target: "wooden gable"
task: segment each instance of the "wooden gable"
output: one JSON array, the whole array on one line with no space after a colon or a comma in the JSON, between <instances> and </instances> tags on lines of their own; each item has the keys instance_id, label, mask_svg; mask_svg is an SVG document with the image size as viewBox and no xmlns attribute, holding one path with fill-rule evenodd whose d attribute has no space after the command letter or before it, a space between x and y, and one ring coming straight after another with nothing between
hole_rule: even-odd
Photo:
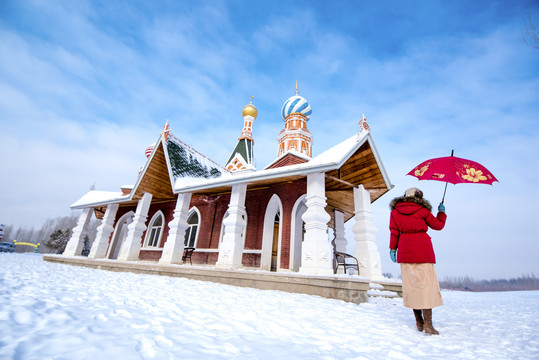
<instances>
[{"instance_id":1,"label":"wooden gable","mask_svg":"<svg viewBox=\"0 0 539 360\"><path fill-rule=\"evenodd\" d=\"M144 172L140 174L141 177L138 182L138 186L134 190L133 200L139 200L145 192L151 193L154 200L168 200L173 199L176 197L172 189L173 189L167 165L162 142L160 141L157 146L152 157Z\"/></svg>"},{"instance_id":2,"label":"wooden gable","mask_svg":"<svg viewBox=\"0 0 539 360\"><path fill-rule=\"evenodd\" d=\"M354 216L354 206L353 187L363 185L370 193L372 203L390 190L385 181L369 142L367 140L339 169L333 170L326 173L326 183L327 209L328 213L332 214L335 208L345 214L345 222Z\"/></svg>"}]
</instances>

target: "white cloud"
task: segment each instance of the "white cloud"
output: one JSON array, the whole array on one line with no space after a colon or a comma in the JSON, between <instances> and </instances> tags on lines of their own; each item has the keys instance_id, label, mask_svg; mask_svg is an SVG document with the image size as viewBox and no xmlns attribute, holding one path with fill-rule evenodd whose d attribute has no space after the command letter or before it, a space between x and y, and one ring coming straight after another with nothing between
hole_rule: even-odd
<instances>
[{"instance_id":1,"label":"white cloud","mask_svg":"<svg viewBox=\"0 0 539 360\"><path fill-rule=\"evenodd\" d=\"M295 80L299 80L300 92L311 104L314 113L308 126L314 137L315 155L358 131L357 121L365 114L395 189L374 204L383 263L392 269L385 256L387 234L388 202L418 181L404 175L418 163L430 157L443 156L456 149L456 156L473 158L490 168L501 181L492 187L450 186L447 203L450 222L447 229L435 235L440 238L440 267L450 273L458 262L458 251L448 244L469 244L466 235L478 239L477 245L488 241L497 252L486 257L482 247L470 245L465 264L473 271L473 256L498 261L504 252L515 258L527 247L538 248L532 242L533 207L539 171L535 156L539 145L537 52L520 44L519 19L507 20L492 28L452 35L438 34L407 39L394 53L374 51L401 38L380 28L376 39L334 23L328 28L321 21L326 15L311 7L299 9L296 5L265 13L250 33L229 10L227 3L171 4L172 8L143 4L137 6L114 3L101 4L88 3L44 4L22 4L25 21L9 19L0 24L2 47L0 54L0 146L5 156L3 168L7 176L0 177L1 199L0 217L3 223L40 225L43 219L69 213L69 205L82 195L95 180L97 189L116 191L121 184L134 183L147 146L154 141L168 118L174 134L217 162L226 162L242 130L241 109L253 94L259 115L254 125L255 151L259 170L277 156L277 136L283 125L279 112L284 101L294 93ZM419 182L434 203L440 199L444 184ZM515 234L508 251L505 241L511 232ZM358 22L365 21L363 13L354 13ZM515 215L507 216L507 208L515 209ZM503 228L493 228L491 224L504 224ZM483 265L494 272L491 264Z\"/></svg>"}]
</instances>

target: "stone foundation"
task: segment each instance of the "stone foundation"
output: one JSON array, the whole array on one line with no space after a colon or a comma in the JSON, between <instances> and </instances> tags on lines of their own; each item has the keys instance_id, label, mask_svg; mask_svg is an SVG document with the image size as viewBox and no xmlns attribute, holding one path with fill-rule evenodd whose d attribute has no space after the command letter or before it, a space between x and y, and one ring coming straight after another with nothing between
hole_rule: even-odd
<instances>
[{"instance_id":1,"label":"stone foundation","mask_svg":"<svg viewBox=\"0 0 539 360\"><path fill-rule=\"evenodd\" d=\"M204 281L208 281L236 286L255 288L265 290L275 290L321 296L326 298L337 299L358 304L368 301L369 279L357 276L343 275L323 276L304 275L293 273L274 273L257 270L239 270L217 269L210 267L182 265L163 265L153 262L123 262L115 260L100 259L94 260L85 257L53 255L44 255L43 260L51 262L114 271L141 273L185 278ZM397 289L397 283L393 291L402 294L402 290Z\"/></svg>"}]
</instances>

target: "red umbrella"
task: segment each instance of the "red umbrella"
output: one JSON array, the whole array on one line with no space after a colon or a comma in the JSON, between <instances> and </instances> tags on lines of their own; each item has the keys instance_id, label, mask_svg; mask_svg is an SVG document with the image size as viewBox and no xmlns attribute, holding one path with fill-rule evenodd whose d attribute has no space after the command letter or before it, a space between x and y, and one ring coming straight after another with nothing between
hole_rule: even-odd
<instances>
[{"instance_id":1,"label":"red umbrella","mask_svg":"<svg viewBox=\"0 0 539 360\"><path fill-rule=\"evenodd\" d=\"M444 202L447 187L447 183L457 184L458 183L464 183L487 184L492 185L493 181L498 181L491 172L482 165L474 161L456 157L453 157L453 150L451 156L447 157L443 157L427 160L418 165L407 174L416 177L420 180L432 180L446 182L442 203Z\"/></svg>"}]
</instances>

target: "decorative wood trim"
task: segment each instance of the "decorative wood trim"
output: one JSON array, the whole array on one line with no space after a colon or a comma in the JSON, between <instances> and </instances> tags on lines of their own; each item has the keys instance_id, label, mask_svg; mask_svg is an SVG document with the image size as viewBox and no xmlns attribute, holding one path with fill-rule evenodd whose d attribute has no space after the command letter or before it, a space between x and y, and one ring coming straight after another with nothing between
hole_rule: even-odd
<instances>
[{"instance_id":1,"label":"decorative wood trim","mask_svg":"<svg viewBox=\"0 0 539 360\"><path fill-rule=\"evenodd\" d=\"M353 188L357 186L353 184L344 180L337 178L328 174L325 174L326 178L327 178L346 185Z\"/></svg>"}]
</instances>

